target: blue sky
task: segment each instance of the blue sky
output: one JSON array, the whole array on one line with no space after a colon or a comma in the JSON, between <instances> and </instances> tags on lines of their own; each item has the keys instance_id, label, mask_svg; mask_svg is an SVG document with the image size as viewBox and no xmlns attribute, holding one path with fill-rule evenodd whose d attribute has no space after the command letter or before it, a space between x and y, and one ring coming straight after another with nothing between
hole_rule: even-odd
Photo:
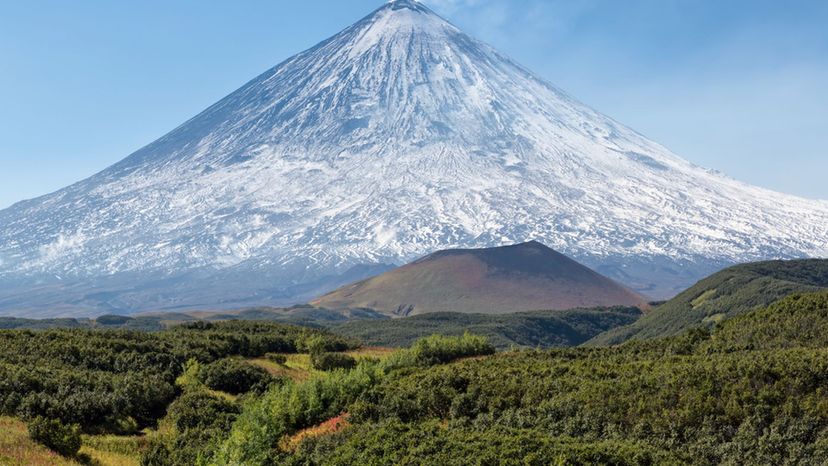
<instances>
[{"instance_id":1,"label":"blue sky","mask_svg":"<svg viewBox=\"0 0 828 466\"><path fill-rule=\"evenodd\" d=\"M689 160L763 187L828 200L828 2L819 0L428 0L424 1L467 32L495 46L578 99L651 137ZM380 5L382 0L317 0L301 2L281 0L196 1L146 0L139 2L37 0L29 2L1 0L0 17L0 207L55 190L93 174L157 138L271 66L339 31Z\"/></svg>"}]
</instances>

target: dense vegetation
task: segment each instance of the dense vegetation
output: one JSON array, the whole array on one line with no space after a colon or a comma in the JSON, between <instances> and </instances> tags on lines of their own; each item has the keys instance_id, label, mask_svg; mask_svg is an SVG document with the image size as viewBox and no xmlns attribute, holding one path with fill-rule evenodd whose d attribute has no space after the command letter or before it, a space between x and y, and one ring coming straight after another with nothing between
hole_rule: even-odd
<instances>
[{"instance_id":1,"label":"dense vegetation","mask_svg":"<svg viewBox=\"0 0 828 466\"><path fill-rule=\"evenodd\" d=\"M765 309L731 319L722 324L715 333L711 346L726 351L765 350L787 348L828 348L828 292L793 295L777 302Z\"/></svg>"},{"instance_id":2,"label":"dense vegetation","mask_svg":"<svg viewBox=\"0 0 828 466\"><path fill-rule=\"evenodd\" d=\"M164 421L171 430L172 435L158 437L142 455L142 463L149 466L182 465L195 465L202 459L213 455L215 446L224 440L242 409L240 404L200 389L196 388L188 390L171 405Z\"/></svg>"},{"instance_id":3,"label":"dense vegetation","mask_svg":"<svg viewBox=\"0 0 828 466\"><path fill-rule=\"evenodd\" d=\"M67 329L38 331L18 330L0 332L0 414L16 416L28 420L41 417L68 425L77 424L86 432L134 432L141 428L154 425L178 394L175 381L183 372L188 361L192 360L206 364L230 356L258 357L270 352L295 353L309 340L319 341L327 351L341 351L354 346L349 340L319 331L284 325L248 322L206 323L199 322L156 333Z\"/></svg>"},{"instance_id":4,"label":"dense vegetation","mask_svg":"<svg viewBox=\"0 0 828 466\"><path fill-rule=\"evenodd\" d=\"M318 328L330 327L347 322L366 320L389 320L389 317L370 310L357 309L336 311L303 305L287 308L252 308L230 313L202 314L189 314L181 312L175 312L133 316L105 315L93 319L83 318L30 319L9 317L0 317L0 330L25 329L33 330L52 329L83 329L161 331L171 327L203 320L215 322L240 320L283 323Z\"/></svg>"},{"instance_id":5,"label":"dense vegetation","mask_svg":"<svg viewBox=\"0 0 828 466\"><path fill-rule=\"evenodd\" d=\"M449 313L425 314L401 319L352 322L331 328L335 333L359 339L367 345L389 347L408 347L418 339L434 334L453 335L457 336L467 332L488 337L491 343L500 349L517 348L543 348L576 346L607 330L635 322L641 314L640 309L620 307L605 309L582 309L567 311L543 311L496 315Z\"/></svg>"},{"instance_id":6,"label":"dense vegetation","mask_svg":"<svg viewBox=\"0 0 828 466\"><path fill-rule=\"evenodd\" d=\"M368 391L389 377L435 364L448 362L465 357L492 354L495 349L484 338L467 334L459 337L431 337L419 342L409 350L403 350L382 361L373 359L362 360L353 370L336 370L300 383L290 383L271 389L262 397L247 405L235 424L227 440L218 450L211 463L219 465L232 464L275 464L291 460L290 448L273 447L284 443L285 438L336 417L345 412Z\"/></svg>"},{"instance_id":7,"label":"dense vegetation","mask_svg":"<svg viewBox=\"0 0 828 466\"><path fill-rule=\"evenodd\" d=\"M78 462L69 459L32 440L26 423L18 419L0 416L0 465L7 466L78 466Z\"/></svg>"},{"instance_id":8,"label":"dense vegetation","mask_svg":"<svg viewBox=\"0 0 828 466\"><path fill-rule=\"evenodd\" d=\"M77 454L81 446L81 438L79 426L75 425L66 425L56 419L47 419L39 416L30 420L28 425L29 437L34 441L43 445L64 456L72 456Z\"/></svg>"},{"instance_id":9,"label":"dense vegetation","mask_svg":"<svg viewBox=\"0 0 828 466\"><path fill-rule=\"evenodd\" d=\"M225 358L214 362L201 366L197 374L198 380L210 389L237 395L253 391L264 391L274 380L264 369L233 358Z\"/></svg>"},{"instance_id":10,"label":"dense vegetation","mask_svg":"<svg viewBox=\"0 0 828 466\"><path fill-rule=\"evenodd\" d=\"M691 328L702 326L710 327L725 320L768 305L791 294L813 292L828 288L828 260L814 260L775 261L746 264L732 267L706 278L668 302L657 307L637 321L629 325L612 329L590 341L589 345L601 345L616 344L633 339L658 338L677 335Z\"/></svg>"},{"instance_id":11,"label":"dense vegetation","mask_svg":"<svg viewBox=\"0 0 828 466\"><path fill-rule=\"evenodd\" d=\"M357 366L357 362L353 357L339 353L320 352L311 355L311 361L313 369L324 371L329 371L337 369L352 369Z\"/></svg>"},{"instance_id":12,"label":"dense vegetation","mask_svg":"<svg viewBox=\"0 0 828 466\"><path fill-rule=\"evenodd\" d=\"M700 329L668 340L637 342L614 348L591 348L503 353L494 357L427 369L387 378L364 393L348 410L352 426L333 435L309 438L282 459L286 464L546 464L552 458L566 464L826 464L828 458L828 338L821 329L828 328L828 293L790 298L766 310L735 319L711 333Z\"/></svg>"},{"instance_id":13,"label":"dense vegetation","mask_svg":"<svg viewBox=\"0 0 828 466\"><path fill-rule=\"evenodd\" d=\"M0 331L0 402L4 413L27 420L32 439L70 455L77 451L79 433L85 445L102 445L150 465L203 465L498 464L511 465L828 464L828 331L828 291L792 295L759 310L745 312L712 328L700 327L671 338L633 341L618 346L496 352L487 338L466 333L454 337L435 335L417 340L408 348L374 357L342 352L356 346L348 339L312 329L255 322L193 323L156 333L89 330ZM89 437L88 433L133 432L148 426L144 437ZM308 370L299 373L295 364L301 357Z\"/></svg>"},{"instance_id":14,"label":"dense vegetation","mask_svg":"<svg viewBox=\"0 0 828 466\"><path fill-rule=\"evenodd\" d=\"M112 330L161 331L173 326L201 320L193 316L181 313L165 313L167 314L137 316L103 315L93 319L89 318L63 318L41 319L31 319L8 317L0 317L0 330L28 329L32 330L55 329L87 329Z\"/></svg>"},{"instance_id":15,"label":"dense vegetation","mask_svg":"<svg viewBox=\"0 0 828 466\"><path fill-rule=\"evenodd\" d=\"M459 336L466 331L487 337L498 349L519 348L546 348L576 346L608 330L632 324L641 316L641 310L633 307L582 309L563 311L539 311L497 315L453 313L438 313L395 319L367 310L334 311L304 306L298 306L288 309L262 308L250 309L230 314L217 314L201 316L204 320L212 322L235 320L288 323L313 328L326 328L335 333L362 341L366 345L384 347L405 348L421 338L436 334ZM134 317L109 315L91 319L53 319L37 320L0 317L0 329L74 329L129 330L157 332L174 326L200 321L195 317L182 312Z\"/></svg>"}]
</instances>

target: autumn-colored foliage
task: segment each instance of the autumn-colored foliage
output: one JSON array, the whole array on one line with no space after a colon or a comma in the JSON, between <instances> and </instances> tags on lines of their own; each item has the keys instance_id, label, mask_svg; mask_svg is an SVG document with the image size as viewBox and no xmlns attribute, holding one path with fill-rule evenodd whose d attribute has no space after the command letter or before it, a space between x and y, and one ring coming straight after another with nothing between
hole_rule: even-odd
<instances>
[{"instance_id":1,"label":"autumn-colored foliage","mask_svg":"<svg viewBox=\"0 0 828 466\"><path fill-rule=\"evenodd\" d=\"M332 434L340 431L350 426L347 413L343 413L316 426L304 429L291 436L285 436L280 443L280 448L284 451L294 451L306 439L316 438Z\"/></svg>"}]
</instances>

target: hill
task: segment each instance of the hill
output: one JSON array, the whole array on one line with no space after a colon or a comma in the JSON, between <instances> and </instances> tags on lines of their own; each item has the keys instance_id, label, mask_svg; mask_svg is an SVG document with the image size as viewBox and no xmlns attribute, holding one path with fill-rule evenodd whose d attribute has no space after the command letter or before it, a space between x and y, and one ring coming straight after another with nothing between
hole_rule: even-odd
<instances>
[{"instance_id":1,"label":"hill","mask_svg":"<svg viewBox=\"0 0 828 466\"><path fill-rule=\"evenodd\" d=\"M211 321L236 320L271 321L311 327L328 327L350 322L378 320L388 320L389 316L367 309L354 309L332 310L305 305L301 305L288 308L254 308L224 313L199 313L193 315Z\"/></svg>"},{"instance_id":2,"label":"hill","mask_svg":"<svg viewBox=\"0 0 828 466\"><path fill-rule=\"evenodd\" d=\"M458 336L468 332L486 337L497 349L520 348L542 348L576 346L609 329L631 323L640 317L642 311L634 307L626 308L621 307L608 309L578 309L566 311L541 311L496 315L451 313L433 313L397 319L352 322L329 328L334 333L357 339L370 346L395 347L408 347L417 340L435 334Z\"/></svg>"},{"instance_id":3,"label":"hill","mask_svg":"<svg viewBox=\"0 0 828 466\"><path fill-rule=\"evenodd\" d=\"M357 308L373 309L390 315L405 316L435 312L452 312L494 314L544 309L555 310L608 306L647 306L645 298L540 243L534 241L520 245L483 249L461 249L440 251L381 275L340 288L311 302L315 306L334 309Z\"/></svg>"},{"instance_id":4,"label":"hill","mask_svg":"<svg viewBox=\"0 0 828 466\"><path fill-rule=\"evenodd\" d=\"M617 344L630 339L646 339L677 335L690 328L701 326L710 326L741 314L763 307L794 293L817 291L828 287L828 260L806 260L761 262L734 266L708 277L664 304L660 305L631 325L614 329L596 337L587 344L594 345Z\"/></svg>"},{"instance_id":5,"label":"hill","mask_svg":"<svg viewBox=\"0 0 828 466\"><path fill-rule=\"evenodd\" d=\"M795 294L781 300L764 309L738 316L725 322L715 333L710 345L730 351L759 350L803 347L822 348L828 347L828 334L825 330L828 326L828 291L816 293Z\"/></svg>"}]
</instances>

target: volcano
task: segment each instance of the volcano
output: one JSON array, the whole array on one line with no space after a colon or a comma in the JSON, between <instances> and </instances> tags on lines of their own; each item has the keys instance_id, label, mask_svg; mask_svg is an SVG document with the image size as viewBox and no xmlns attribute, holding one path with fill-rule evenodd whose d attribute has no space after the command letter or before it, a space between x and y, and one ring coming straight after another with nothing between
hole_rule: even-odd
<instances>
[{"instance_id":1,"label":"volcano","mask_svg":"<svg viewBox=\"0 0 828 466\"><path fill-rule=\"evenodd\" d=\"M771 258L822 257L828 255L828 202L807 200L754 187L692 164L638 133L584 105L485 44L470 37L417 1L397 0L384 5L342 32L274 67L156 141L92 177L54 193L0 210L0 314L71 315L168 309L214 308L295 303L440 249L496 247L536 239L614 279L653 297L669 296L726 264Z\"/></svg>"},{"instance_id":2,"label":"volcano","mask_svg":"<svg viewBox=\"0 0 828 466\"><path fill-rule=\"evenodd\" d=\"M648 309L647 299L542 244L535 241L517 245L496 248L440 251L373 278L345 286L311 302L315 306L333 309L370 309L394 316L406 316L437 312L453 312L487 314L498 314L537 310L563 310L579 308L626 306Z\"/></svg>"}]
</instances>

